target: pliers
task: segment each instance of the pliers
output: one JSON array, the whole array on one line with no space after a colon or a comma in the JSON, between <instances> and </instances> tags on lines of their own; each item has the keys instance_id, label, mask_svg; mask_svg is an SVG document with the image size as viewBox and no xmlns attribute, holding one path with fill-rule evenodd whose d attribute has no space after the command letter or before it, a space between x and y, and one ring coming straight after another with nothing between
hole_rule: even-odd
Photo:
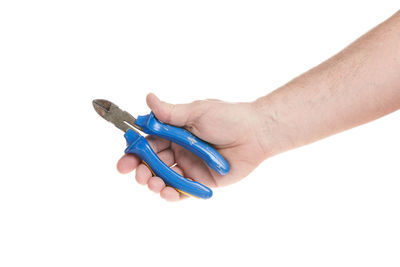
<instances>
[{"instance_id":1,"label":"pliers","mask_svg":"<svg viewBox=\"0 0 400 267\"><path fill-rule=\"evenodd\" d=\"M135 128L147 134L157 136L173 142L187 149L205 161L207 165L221 175L226 175L229 171L230 167L226 160L210 145L184 129L166 124L159 121L152 112L147 115L137 117L137 119L127 112L122 110L116 105L109 101L101 99L95 99L93 103L94 108L99 115L116 126L116 127L125 132L124 136L127 143L127 147L125 153L138 155L144 163L149 167L153 174L161 178L168 185L175 188L182 193L200 198L206 199L212 197L212 190L204 185L183 177L174 171L163 162L159 158L153 150L145 138L138 133Z\"/></svg>"}]
</instances>

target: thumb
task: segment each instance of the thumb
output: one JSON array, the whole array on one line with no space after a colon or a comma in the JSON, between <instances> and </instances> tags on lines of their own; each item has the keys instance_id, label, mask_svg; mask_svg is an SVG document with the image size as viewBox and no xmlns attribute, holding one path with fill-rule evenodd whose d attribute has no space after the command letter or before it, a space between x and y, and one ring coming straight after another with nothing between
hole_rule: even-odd
<instances>
[{"instance_id":1,"label":"thumb","mask_svg":"<svg viewBox=\"0 0 400 267\"><path fill-rule=\"evenodd\" d=\"M147 104L152 111L159 120L165 123L181 127L181 126L185 126L188 122L192 113L194 108L192 104L170 104L160 100L157 96L152 93L147 95L146 100Z\"/></svg>"}]
</instances>

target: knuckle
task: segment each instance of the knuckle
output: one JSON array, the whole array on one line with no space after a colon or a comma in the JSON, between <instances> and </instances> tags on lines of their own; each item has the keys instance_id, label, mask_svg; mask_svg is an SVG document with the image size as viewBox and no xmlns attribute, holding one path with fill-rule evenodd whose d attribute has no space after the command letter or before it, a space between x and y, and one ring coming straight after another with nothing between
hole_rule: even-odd
<instances>
[{"instance_id":1,"label":"knuckle","mask_svg":"<svg viewBox=\"0 0 400 267\"><path fill-rule=\"evenodd\" d=\"M165 117L166 123L171 123L173 116L174 118L174 114L176 111L176 105L174 104L168 104L168 111Z\"/></svg>"},{"instance_id":2,"label":"knuckle","mask_svg":"<svg viewBox=\"0 0 400 267\"><path fill-rule=\"evenodd\" d=\"M193 106L198 106L203 104L204 102L204 100L196 100L191 103Z\"/></svg>"}]
</instances>

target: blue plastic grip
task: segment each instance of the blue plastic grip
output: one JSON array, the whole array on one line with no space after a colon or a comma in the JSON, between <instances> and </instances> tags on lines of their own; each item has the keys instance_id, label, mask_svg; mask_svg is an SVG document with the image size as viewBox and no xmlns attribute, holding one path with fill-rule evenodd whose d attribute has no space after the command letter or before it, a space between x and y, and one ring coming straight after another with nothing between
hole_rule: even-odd
<instances>
[{"instance_id":1,"label":"blue plastic grip","mask_svg":"<svg viewBox=\"0 0 400 267\"><path fill-rule=\"evenodd\" d=\"M157 176L163 179L165 183L179 190L200 198L206 199L212 197L212 190L209 188L197 182L189 180L178 174L161 161L151 147L145 138L133 130L129 129L124 136L127 142L127 147L125 153L135 154L141 158L145 162Z\"/></svg>"},{"instance_id":2,"label":"blue plastic grip","mask_svg":"<svg viewBox=\"0 0 400 267\"><path fill-rule=\"evenodd\" d=\"M229 164L227 162L214 148L204 141L195 136L186 130L181 128L165 124L156 119L152 111L149 115L139 116L136 120L135 124L141 127L145 133L152 135L158 136L173 142L183 147L192 152L206 162L209 167L210 167L220 174L224 175L228 173L230 168Z\"/></svg>"}]
</instances>

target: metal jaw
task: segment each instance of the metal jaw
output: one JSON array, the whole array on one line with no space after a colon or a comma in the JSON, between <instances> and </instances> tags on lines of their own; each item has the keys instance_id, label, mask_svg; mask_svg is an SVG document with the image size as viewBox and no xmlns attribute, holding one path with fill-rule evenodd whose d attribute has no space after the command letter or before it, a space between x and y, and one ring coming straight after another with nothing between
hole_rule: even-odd
<instances>
[{"instance_id":1,"label":"metal jaw","mask_svg":"<svg viewBox=\"0 0 400 267\"><path fill-rule=\"evenodd\" d=\"M93 106L97 113L106 120L114 124L118 128L124 132L129 130L135 128L139 130L143 130L135 124L136 119L132 115L125 111L121 110L118 106L107 100L101 99L97 99L92 101Z\"/></svg>"}]
</instances>

